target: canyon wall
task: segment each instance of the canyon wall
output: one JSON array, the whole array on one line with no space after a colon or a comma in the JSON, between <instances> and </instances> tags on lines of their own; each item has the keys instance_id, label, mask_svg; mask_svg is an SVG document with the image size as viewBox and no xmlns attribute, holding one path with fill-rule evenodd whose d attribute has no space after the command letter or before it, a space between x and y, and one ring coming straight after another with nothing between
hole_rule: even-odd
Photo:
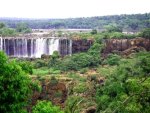
<instances>
[{"instance_id":1,"label":"canyon wall","mask_svg":"<svg viewBox=\"0 0 150 113\"><path fill-rule=\"evenodd\" d=\"M137 47L141 47L146 49L144 50L150 51L150 39L140 38L136 38L134 39L105 39L104 41L105 47L103 51L104 54L112 53L116 51L120 51L121 52L126 50L130 48Z\"/></svg>"},{"instance_id":2,"label":"canyon wall","mask_svg":"<svg viewBox=\"0 0 150 113\"><path fill-rule=\"evenodd\" d=\"M93 42L93 40L89 39L76 39L72 40L72 53L84 52L88 51L88 49L92 46Z\"/></svg>"}]
</instances>

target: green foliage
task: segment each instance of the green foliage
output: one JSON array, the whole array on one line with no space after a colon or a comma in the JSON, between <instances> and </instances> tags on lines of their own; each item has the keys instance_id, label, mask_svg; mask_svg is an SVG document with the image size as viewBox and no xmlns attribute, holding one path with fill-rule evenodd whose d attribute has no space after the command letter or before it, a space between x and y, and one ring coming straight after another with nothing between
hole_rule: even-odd
<instances>
[{"instance_id":1,"label":"green foliage","mask_svg":"<svg viewBox=\"0 0 150 113\"><path fill-rule=\"evenodd\" d=\"M104 60L103 63L104 64L114 65L118 65L121 58L119 55L115 54L111 54L107 57L108 58Z\"/></svg>"},{"instance_id":2,"label":"green foliage","mask_svg":"<svg viewBox=\"0 0 150 113\"><path fill-rule=\"evenodd\" d=\"M7 26L4 24L5 23L0 22L0 29L4 28L5 27Z\"/></svg>"},{"instance_id":3,"label":"green foliage","mask_svg":"<svg viewBox=\"0 0 150 113\"><path fill-rule=\"evenodd\" d=\"M49 73L49 69L46 67L41 67L43 68L33 69L33 75L38 75L42 76L50 74Z\"/></svg>"},{"instance_id":4,"label":"green foliage","mask_svg":"<svg viewBox=\"0 0 150 113\"><path fill-rule=\"evenodd\" d=\"M27 105L27 101L30 95L31 91L30 84L31 86L31 79L27 76L19 65L14 61L11 61L11 63L3 52L0 52L0 73L1 71L0 78L0 111L3 113L7 113L22 112L22 111L25 107Z\"/></svg>"},{"instance_id":5,"label":"green foliage","mask_svg":"<svg viewBox=\"0 0 150 113\"><path fill-rule=\"evenodd\" d=\"M88 68L82 68L81 70L80 68L80 73L83 74L85 74L88 70Z\"/></svg>"},{"instance_id":6,"label":"green foliage","mask_svg":"<svg viewBox=\"0 0 150 113\"><path fill-rule=\"evenodd\" d=\"M0 23L0 36L4 36L2 37L9 36L16 36L17 33L16 32L14 29L6 27L7 26L3 23Z\"/></svg>"},{"instance_id":7,"label":"green foliage","mask_svg":"<svg viewBox=\"0 0 150 113\"><path fill-rule=\"evenodd\" d=\"M38 101L36 105L32 108L32 113L64 113L59 107L52 105L53 104L49 101L42 100L44 101Z\"/></svg>"},{"instance_id":8,"label":"green foliage","mask_svg":"<svg viewBox=\"0 0 150 113\"><path fill-rule=\"evenodd\" d=\"M50 56L50 60L48 66L51 67L55 67L57 65L58 61L58 59L60 56L58 51L54 51L52 55Z\"/></svg>"},{"instance_id":9,"label":"green foliage","mask_svg":"<svg viewBox=\"0 0 150 113\"><path fill-rule=\"evenodd\" d=\"M150 28L146 28L148 29L144 29L140 34L141 37L145 38L149 38L150 40Z\"/></svg>"},{"instance_id":10,"label":"green foliage","mask_svg":"<svg viewBox=\"0 0 150 113\"><path fill-rule=\"evenodd\" d=\"M58 80L54 77L56 76L52 76L50 82L52 86L54 86L58 84Z\"/></svg>"},{"instance_id":11,"label":"green foliage","mask_svg":"<svg viewBox=\"0 0 150 113\"><path fill-rule=\"evenodd\" d=\"M26 33L31 33L32 32L31 29L26 25L28 24L22 23L18 23L16 29L17 32Z\"/></svg>"},{"instance_id":12,"label":"green foliage","mask_svg":"<svg viewBox=\"0 0 150 113\"><path fill-rule=\"evenodd\" d=\"M34 68L39 68L44 67L48 65L46 62L47 61L42 60L38 60L33 64L34 66Z\"/></svg>"},{"instance_id":13,"label":"green foliage","mask_svg":"<svg viewBox=\"0 0 150 113\"><path fill-rule=\"evenodd\" d=\"M122 32L122 28L118 26L114 25L107 25L109 26L105 26L106 30L106 31L111 32Z\"/></svg>"},{"instance_id":14,"label":"green foliage","mask_svg":"<svg viewBox=\"0 0 150 113\"><path fill-rule=\"evenodd\" d=\"M79 83L73 88L73 92L76 93L85 93L88 89L88 87L84 84L86 83Z\"/></svg>"},{"instance_id":15,"label":"green foliage","mask_svg":"<svg viewBox=\"0 0 150 113\"><path fill-rule=\"evenodd\" d=\"M91 32L91 34L97 34L97 30L95 29L94 28Z\"/></svg>"},{"instance_id":16,"label":"green foliage","mask_svg":"<svg viewBox=\"0 0 150 113\"><path fill-rule=\"evenodd\" d=\"M49 74L61 74L61 71L59 70L53 69L55 68L50 68L49 70Z\"/></svg>"},{"instance_id":17,"label":"green foliage","mask_svg":"<svg viewBox=\"0 0 150 113\"><path fill-rule=\"evenodd\" d=\"M150 68L149 64L150 58L150 53L142 53L145 55L139 56L139 55L135 58L130 59L126 60L125 59L121 60L121 61L119 65L116 69L111 75L107 76L107 79L104 86L100 86L97 90L97 101L98 105L97 109L97 113L101 112L104 113L102 112L125 113L135 113L139 112L146 113L150 112L150 111L149 107L150 103L148 100L150 99L150 82L149 73Z\"/></svg>"},{"instance_id":18,"label":"green foliage","mask_svg":"<svg viewBox=\"0 0 150 113\"><path fill-rule=\"evenodd\" d=\"M62 91L59 91L55 92L54 96L55 98L59 98L63 96L63 95Z\"/></svg>"},{"instance_id":19,"label":"green foliage","mask_svg":"<svg viewBox=\"0 0 150 113\"><path fill-rule=\"evenodd\" d=\"M17 34L15 30L11 28L3 27L5 28L1 28L0 31L0 35L4 37L7 36L16 36Z\"/></svg>"},{"instance_id":20,"label":"green foliage","mask_svg":"<svg viewBox=\"0 0 150 113\"><path fill-rule=\"evenodd\" d=\"M27 62L23 61L19 61L18 64L22 69L25 73L29 74L33 74L33 68L31 64L32 63L25 61Z\"/></svg>"},{"instance_id":21,"label":"green foliage","mask_svg":"<svg viewBox=\"0 0 150 113\"><path fill-rule=\"evenodd\" d=\"M67 100L66 102L65 113L79 113L77 111L79 107L83 100L81 97L77 96L70 96Z\"/></svg>"}]
</instances>

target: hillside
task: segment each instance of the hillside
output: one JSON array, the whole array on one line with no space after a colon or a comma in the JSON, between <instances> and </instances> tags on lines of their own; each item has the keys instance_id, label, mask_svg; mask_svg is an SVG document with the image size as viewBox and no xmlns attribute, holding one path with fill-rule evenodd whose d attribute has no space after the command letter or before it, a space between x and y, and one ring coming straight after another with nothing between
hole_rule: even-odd
<instances>
[{"instance_id":1,"label":"hillside","mask_svg":"<svg viewBox=\"0 0 150 113\"><path fill-rule=\"evenodd\" d=\"M123 29L123 31L138 31L144 28L150 28L150 13L144 13L146 14L141 14L123 15L103 16L91 17L76 18L60 19L31 19L13 18L0 18L0 22L4 22L5 23L10 27L15 28L18 23L22 22L27 24L28 26L29 27L33 29L51 29L55 28L56 29L60 28L71 29L98 29L102 30L106 28L107 26L114 25Z\"/></svg>"}]
</instances>

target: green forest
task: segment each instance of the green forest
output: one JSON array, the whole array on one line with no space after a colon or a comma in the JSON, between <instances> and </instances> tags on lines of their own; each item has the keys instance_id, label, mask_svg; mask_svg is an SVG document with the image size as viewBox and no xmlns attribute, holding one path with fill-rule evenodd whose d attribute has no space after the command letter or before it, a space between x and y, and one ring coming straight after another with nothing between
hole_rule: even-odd
<instances>
[{"instance_id":1,"label":"green forest","mask_svg":"<svg viewBox=\"0 0 150 113\"><path fill-rule=\"evenodd\" d=\"M98 29L102 30L106 28L105 27L113 25L121 28L125 31L132 32L130 31L136 32L141 30L144 28L150 28L150 13L145 13L147 14L141 14L123 15L103 16L91 17L76 18L58 19L30 19L12 18L0 18L0 21L6 23L9 27L14 28L16 28L17 24L23 22L21 23L26 23L28 26L29 27L33 29L52 29L52 28L56 29L60 28L71 29Z\"/></svg>"}]
</instances>

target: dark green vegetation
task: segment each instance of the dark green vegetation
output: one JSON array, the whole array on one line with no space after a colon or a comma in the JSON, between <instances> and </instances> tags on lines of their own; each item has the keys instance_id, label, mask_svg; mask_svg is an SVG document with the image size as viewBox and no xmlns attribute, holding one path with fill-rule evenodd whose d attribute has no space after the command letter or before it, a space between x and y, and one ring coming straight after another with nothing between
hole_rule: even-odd
<instances>
[{"instance_id":1,"label":"dark green vegetation","mask_svg":"<svg viewBox=\"0 0 150 113\"><path fill-rule=\"evenodd\" d=\"M104 86L99 86L99 88L97 88L97 99L96 99L98 104L97 109L97 113L101 112L114 113L136 113L140 112L145 113L149 113L150 111L149 105L150 105L150 58L150 53L139 53L135 55L128 59L121 59L118 66L116 67L115 71L107 75L107 79L105 82Z\"/></svg>"},{"instance_id":2,"label":"dark green vegetation","mask_svg":"<svg viewBox=\"0 0 150 113\"><path fill-rule=\"evenodd\" d=\"M111 25L115 25L121 28L125 31L138 31L144 28L149 28L150 26L150 13L145 13L147 14L140 14L126 15L122 15L106 16L82 18L78 18L62 19L43 19L45 20L39 19L40 20L33 19L35 20L29 19L24 19L6 18L1 18L0 21L6 23L9 27L14 28L16 28L17 24L21 22L26 23L31 28L36 29L40 29L61 28L66 28L83 29L102 29L100 30L106 29L104 28Z\"/></svg>"},{"instance_id":3,"label":"dark green vegetation","mask_svg":"<svg viewBox=\"0 0 150 113\"><path fill-rule=\"evenodd\" d=\"M4 37L7 36L11 36L9 37L14 36L15 36L19 34L20 33L31 33L32 31L30 28L29 29L25 23L18 23L15 29L14 28L10 28L10 27L5 25L4 23L0 22L0 36Z\"/></svg>"},{"instance_id":4,"label":"dark green vegetation","mask_svg":"<svg viewBox=\"0 0 150 113\"><path fill-rule=\"evenodd\" d=\"M24 110L26 105L27 107L29 97L31 92L30 87L31 89L31 79L25 73L19 65L14 61L9 61L5 54L2 52L0 52L0 86L0 112L3 113L10 113L15 112L13 113L19 112L23 112L23 108Z\"/></svg>"}]
</instances>

